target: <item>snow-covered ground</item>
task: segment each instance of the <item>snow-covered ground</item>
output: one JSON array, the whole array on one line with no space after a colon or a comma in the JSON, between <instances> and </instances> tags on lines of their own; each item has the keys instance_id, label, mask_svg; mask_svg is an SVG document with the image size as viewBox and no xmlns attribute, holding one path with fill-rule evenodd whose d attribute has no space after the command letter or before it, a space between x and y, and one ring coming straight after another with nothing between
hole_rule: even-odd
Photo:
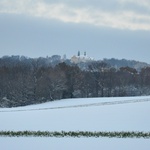
<instances>
[{"instance_id":1,"label":"snow-covered ground","mask_svg":"<svg viewBox=\"0 0 150 150\"><path fill-rule=\"evenodd\" d=\"M100 98L78 99L70 99L58 101L55 101L37 105L32 105L24 107L10 108L0 108L0 130L6 131L8 130L19 131L30 130L35 131L39 130L44 131L95 131L146 131L144 132L150 131L150 96L146 96L144 97L134 97L112 98ZM2 149L9 150L34 150L50 150L48 149L57 150L85 150L83 149L89 150L93 149L96 150L102 149L125 150L129 150L134 149L139 150L143 149L145 150L149 150L150 146L150 139L123 139L111 138L113 139L105 138L54 138L24 137L15 138L4 137L0 137L0 145Z\"/></svg>"}]
</instances>

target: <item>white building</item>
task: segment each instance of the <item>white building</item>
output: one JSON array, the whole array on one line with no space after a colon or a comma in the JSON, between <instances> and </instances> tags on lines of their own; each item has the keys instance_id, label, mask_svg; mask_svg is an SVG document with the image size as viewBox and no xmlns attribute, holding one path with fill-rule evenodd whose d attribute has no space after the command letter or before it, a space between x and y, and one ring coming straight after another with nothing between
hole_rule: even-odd
<instances>
[{"instance_id":1,"label":"white building","mask_svg":"<svg viewBox=\"0 0 150 150\"><path fill-rule=\"evenodd\" d=\"M84 55L80 55L80 52L78 52L78 56L74 55L71 59L71 62L77 64L78 63L85 62L89 62L94 60L94 59L86 55L86 52L84 52Z\"/></svg>"}]
</instances>

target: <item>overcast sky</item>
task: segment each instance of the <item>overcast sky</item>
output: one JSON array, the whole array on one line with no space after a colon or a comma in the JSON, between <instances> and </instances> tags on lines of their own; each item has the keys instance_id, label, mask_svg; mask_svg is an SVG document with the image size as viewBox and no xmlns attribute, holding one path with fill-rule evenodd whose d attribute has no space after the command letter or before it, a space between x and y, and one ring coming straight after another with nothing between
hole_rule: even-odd
<instances>
[{"instance_id":1,"label":"overcast sky","mask_svg":"<svg viewBox=\"0 0 150 150\"><path fill-rule=\"evenodd\" d=\"M87 52L87 55L96 59L111 58L126 59L142 61L150 63L150 0L74 0L0 0L0 57L7 55L24 55L30 57L44 57L58 54L62 56L66 54L68 58L74 55L79 51L82 53Z\"/></svg>"}]
</instances>

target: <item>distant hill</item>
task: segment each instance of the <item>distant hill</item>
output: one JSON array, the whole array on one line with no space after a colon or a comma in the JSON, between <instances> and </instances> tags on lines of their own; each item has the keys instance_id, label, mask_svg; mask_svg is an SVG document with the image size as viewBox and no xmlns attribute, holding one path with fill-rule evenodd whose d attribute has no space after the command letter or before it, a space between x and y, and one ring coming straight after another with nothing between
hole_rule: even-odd
<instances>
[{"instance_id":1,"label":"distant hill","mask_svg":"<svg viewBox=\"0 0 150 150\"><path fill-rule=\"evenodd\" d=\"M34 58L30 58L23 56L4 56L1 58L0 59L0 67L5 66L9 67L13 67L17 65L18 64L26 65L31 66L34 61L38 63L39 66L53 66L53 67L58 64L64 62L69 65L75 65L79 66L79 68L83 70L87 70L89 65L94 62L103 62L114 68L118 69L121 67L127 67L127 66L135 69L138 71L139 71L143 68L148 67L150 67L150 64L143 62L133 60L119 59L112 58L110 59L105 58L102 60L95 60L92 58L87 56L74 56L70 59L65 59L63 58L59 55L52 55L54 56L43 58L45 57ZM75 61L74 58L75 57Z\"/></svg>"},{"instance_id":2,"label":"distant hill","mask_svg":"<svg viewBox=\"0 0 150 150\"><path fill-rule=\"evenodd\" d=\"M121 60L113 58L109 59L105 59L107 58L103 59L104 62L112 66L113 67L117 68L129 66L128 67L134 68L138 71L142 69L142 68L149 67L150 67L150 64L144 63L146 62L141 62L133 60L119 59Z\"/></svg>"}]
</instances>

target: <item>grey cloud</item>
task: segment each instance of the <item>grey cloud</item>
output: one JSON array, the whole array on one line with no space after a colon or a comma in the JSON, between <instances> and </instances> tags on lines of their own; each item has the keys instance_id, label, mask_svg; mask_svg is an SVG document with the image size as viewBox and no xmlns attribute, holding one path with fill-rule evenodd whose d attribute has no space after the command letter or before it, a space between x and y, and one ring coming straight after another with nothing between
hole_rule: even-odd
<instances>
[{"instance_id":1,"label":"grey cloud","mask_svg":"<svg viewBox=\"0 0 150 150\"><path fill-rule=\"evenodd\" d=\"M115 10L117 6L118 9L119 7L119 5L118 0L113 0L109 1L103 0L49 0L51 1L47 0L44 0L44 2L46 2L50 4L51 3L63 3L69 5L73 7L83 7L81 8L87 7L94 8L99 9L97 8L101 9L105 9L110 10L112 9Z\"/></svg>"},{"instance_id":2,"label":"grey cloud","mask_svg":"<svg viewBox=\"0 0 150 150\"><path fill-rule=\"evenodd\" d=\"M136 3L136 0L135 2L131 1L132 2L127 2L123 3L121 8L123 9L121 10L132 11L133 11L140 14L145 14L150 15L150 6L145 6L139 3Z\"/></svg>"},{"instance_id":3,"label":"grey cloud","mask_svg":"<svg viewBox=\"0 0 150 150\"><path fill-rule=\"evenodd\" d=\"M10 0L1 0L0 3L0 12L3 13L18 14L22 14L31 16L36 17L46 18L50 20L56 18L54 19L60 20L63 22L81 23L85 23L90 24L101 27L102 26L107 26L115 28L125 29L138 30L142 29L143 30L150 30L150 26L149 21L150 21L150 17L149 13L150 5L147 1L148 0L142 0L145 2L141 4L139 0L113 0L109 1L103 0L68 0L34 0L14 0L13 2Z\"/></svg>"},{"instance_id":4,"label":"grey cloud","mask_svg":"<svg viewBox=\"0 0 150 150\"><path fill-rule=\"evenodd\" d=\"M83 7L81 8L87 7L104 10L105 11L118 11L123 10L121 11L128 10L133 11L141 13L150 13L150 5L149 7L147 6L142 5L142 0L141 3L137 2L137 0L128 1L128 0L127 1L113 0L108 1L106 0L42 0L45 2L50 3L48 4L53 3L63 3L69 5L73 7Z\"/></svg>"},{"instance_id":5,"label":"grey cloud","mask_svg":"<svg viewBox=\"0 0 150 150\"><path fill-rule=\"evenodd\" d=\"M93 10L100 10L114 13L120 11L118 12L125 11L133 11L139 13L144 13L149 14L150 12L150 3L143 5L143 1L140 2L139 0L109 0L111 1L103 0L18 0L13 0L13 2L10 0L1 0L0 5L0 10L5 8L7 4L11 4L12 5L8 6L9 7L13 6L13 4L17 5L21 3L21 4L25 3L24 4L29 6L32 5L32 6L37 3L39 2L43 2L46 4L64 4L69 6L72 8L91 8L91 12L93 8ZM146 0L144 1L148 2L148 0ZM6 8L8 9L10 8ZM17 9L17 6L16 7Z\"/></svg>"}]
</instances>

